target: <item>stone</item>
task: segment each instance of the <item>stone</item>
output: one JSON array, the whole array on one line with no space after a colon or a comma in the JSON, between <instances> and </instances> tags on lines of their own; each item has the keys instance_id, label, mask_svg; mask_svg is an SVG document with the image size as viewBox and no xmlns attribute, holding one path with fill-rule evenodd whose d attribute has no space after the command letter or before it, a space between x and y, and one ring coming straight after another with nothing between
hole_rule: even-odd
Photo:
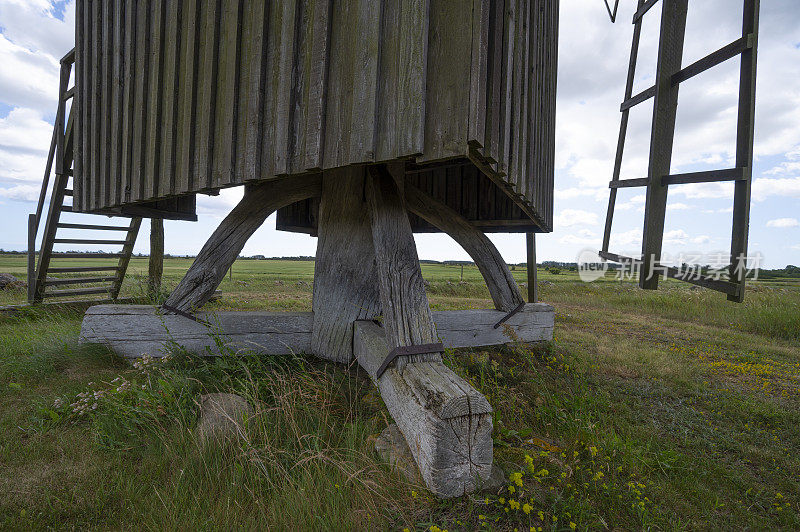
<instances>
[{"instance_id":1,"label":"stone","mask_svg":"<svg viewBox=\"0 0 800 532\"><path fill-rule=\"evenodd\" d=\"M197 434L202 442L206 444L211 438L218 441L235 440L244 435L246 421L253 415L253 409L246 399L236 394L226 393L203 394L200 398L200 414L197 426Z\"/></svg>"},{"instance_id":2,"label":"stone","mask_svg":"<svg viewBox=\"0 0 800 532\"><path fill-rule=\"evenodd\" d=\"M27 286L25 282L24 282L12 275L7 273L0 273L0 290L21 289Z\"/></svg>"}]
</instances>

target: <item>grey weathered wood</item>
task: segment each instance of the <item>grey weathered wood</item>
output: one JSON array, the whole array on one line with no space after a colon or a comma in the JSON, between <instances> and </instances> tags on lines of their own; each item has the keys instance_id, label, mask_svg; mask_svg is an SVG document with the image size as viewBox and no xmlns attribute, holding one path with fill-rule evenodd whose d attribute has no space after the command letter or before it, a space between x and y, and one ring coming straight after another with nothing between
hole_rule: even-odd
<instances>
[{"instance_id":1,"label":"grey weathered wood","mask_svg":"<svg viewBox=\"0 0 800 532\"><path fill-rule=\"evenodd\" d=\"M536 258L536 248L535 233L526 233L527 278L528 292L528 303L536 303L538 299L537 263Z\"/></svg>"},{"instance_id":2,"label":"grey weathered wood","mask_svg":"<svg viewBox=\"0 0 800 532\"><path fill-rule=\"evenodd\" d=\"M678 97L678 85L672 85L672 76L680 70L684 43L684 38L688 6L688 0L665 0L663 3L656 77L648 172L649 183L647 187L646 195L642 249L642 269L639 276L639 287L647 289L654 289L658 287L659 274L654 265L660 261L666 212L667 192L668 188L661 185L661 177L670 173Z\"/></svg>"},{"instance_id":3,"label":"grey weathered wood","mask_svg":"<svg viewBox=\"0 0 800 532\"><path fill-rule=\"evenodd\" d=\"M387 342L393 347L437 343L437 336L426 294L416 248L401 192L395 179L384 167L374 166L369 168L366 182L366 193L370 215L382 314L382 322L386 331ZM399 358L394 364L401 369L410 360L440 360L440 353L432 353Z\"/></svg>"},{"instance_id":4,"label":"grey weathered wood","mask_svg":"<svg viewBox=\"0 0 800 532\"><path fill-rule=\"evenodd\" d=\"M375 382L387 408L403 434L428 488L440 497L456 497L472 492L489 477L493 457L491 408L486 398L439 360L407 362L402 369L391 367L376 379L376 371L391 349L386 337L386 331L373 322L361 321L355 325L354 348L357 360Z\"/></svg>"},{"instance_id":5,"label":"grey weathered wood","mask_svg":"<svg viewBox=\"0 0 800 532\"><path fill-rule=\"evenodd\" d=\"M151 298L157 297L161 287L162 276L163 272L164 248L164 227L162 219L154 218L151 219L150 244L150 251L148 263L148 293Z\"/></svg>"},{"instance_id":6,"label":"grey weathered wood","mask_svg":"<svg viewBox=\"0 0 800 532\"><path fill-rule=\"evenodd\" d=\"M486 167L467 162L470 168L492 173L491 195L498 204L496 221L509 220L517 207L536 230L551 228L553 125L558 1L528 0L485 1L409 0L401 3L388 0L300 0L293 2L242 0L179 0L95 2L76 0L81 85L76 92L80 118L79 166L85 180L76 185L76 210L109 213L118 208L282 176L359 164L414 159L446 167L454 158L467 159L470 142L485 158ZM469 189L457 184L452 191L465 196ZM106 149L110 147L111 163L107 165Z\"/></svg>"},{"instance_id":7,"label":"grey weathered wood","mask_svg":"<svg viewBox=\"0 0 800 532\"><path fill-rule=\"evenodd\" d=\"M172 340L193 352L202 353L216 346L209 334L217 334L226 342L242 347L249 346L248 352L271 355L281 355L293 353L311 353L312 332L314 317L312 312L197 312L196 316L212 324L211 330L202 324L177 315L161 315L156 307L142 305L103 305L90 308L85 315L82 328L82 342L107 344L124 357L137 357L145 353L155 356L162 356L165 342ZM553 340L554 309L550 305L539 303L527 305L497 329L493 327L506 313L495 310L474 310L436 311L432 313L439 338L446 348L484 347L512 342L506 327L521 341L530 343Z\"/></svg>"},{"instance_id":8,"label":"grey weathered wood","mask_svg":"<svg viewBox=\"0 0 800 532\"><path fill-rule=\"evenodd\" d=\"M243 198L221 223L203 247L187 273L167 300L168 305L186 311L191 311L203 305L211 296L251 235L259 228L270 214L280 207L320 194L321 180L320 175L308 175L301 178L273 180L247 189Z\"/></svg>"},{"instance_id":9,"label":"grey weathered wood","mask_svg":"<svg viewBox=\"0 0 800 532\"><path fill-rule=\"evenodd\" d=\"M483 232L446 205L438 201L412 186L405 185L405 201L408 209L448 234L465 249L475 263L485 280L497 310L511 311L524 301L518 286L502 257L494 245Z\"/></svg>"},{"instance_id":10,"label":"grey weathered wood","mask_svg":"<svg viewBox=\"0 0 800 532\"><path fill-rule=\"evenodd\" d=\"M380 301L369 214L364 203L364 183L365 171L363 166L324 172L319 212L319 228L315 267L313 304L314 318L314 330L311 345L311 352L325 359L346 363L352 360L353 320L370 319L380 314Z\"/></svg>"}]
</instances>

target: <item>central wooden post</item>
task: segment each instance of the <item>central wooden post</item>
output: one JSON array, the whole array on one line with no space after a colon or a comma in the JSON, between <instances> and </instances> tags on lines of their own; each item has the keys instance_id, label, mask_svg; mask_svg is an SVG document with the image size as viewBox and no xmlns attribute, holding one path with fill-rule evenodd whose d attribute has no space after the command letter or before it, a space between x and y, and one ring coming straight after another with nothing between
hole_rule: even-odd
<instances>
[{"instance_id":1,"label":"central wooden post","mask_svg":"<svg viewBox=\"0 0 800 532\"><path fill-rule=\"evenodd\" d=\"M365 167L348 167L324 172L319 210L317 251L316 256L313 301L314 318L312 331L311 350L313 354L335 362L348 363L353 360L353 321L376 318L381 307L369 215L365 201Z\"/></svg>"}]
</instances>

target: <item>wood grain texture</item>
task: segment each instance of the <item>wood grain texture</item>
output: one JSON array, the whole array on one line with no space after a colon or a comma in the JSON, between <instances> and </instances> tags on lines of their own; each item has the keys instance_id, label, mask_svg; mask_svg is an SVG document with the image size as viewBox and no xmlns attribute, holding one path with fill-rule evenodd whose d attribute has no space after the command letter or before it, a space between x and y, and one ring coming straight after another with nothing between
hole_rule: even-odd
<instances>
[{"instance_id":1,"label":"wood grain texture","mask_svg":"<svg viewBox=\"0 0 800 532\"><path fill-rule=\"evenodd\" d=\"M382 313L382 322L386 332L387 341L394 347L434 343L438 341L425 290L417 252L401 191L395 179L384 166L371 166L366 181L366 194L371 221L373 243L375 255ZM441 360L439 352L400 358L394 364L399 370L410 361Z\"/></svg>"},{"instance_id":2,"label":"wood grain texture","mask_svg":"<svg viewBox=\"0 0 800 532\"><path fill-rule=\"evenodd\" d=\"M107 344L124 357L138 357L145 353L155 356L163 355L164 344L172 340L185 347L191 352L215 354L213 333L228 343L234 343L241 348L248 347L248 353L283 355L293 353L311 353L311 343L314 318L312 312L246 312L242 311L196 312L195 316L212 324L211 330L202 324L177 315L162 315L156 307L144 305L99 305L90 308L84 317L82 328L82 342ZM505 344L512 341L511 335L523 342L552 341L554 310L552 306L539 303L527 305L504 324L510 329L493 327L506 313L495 310L432 311L440 341L448 348L469 348Z\"/></svg>"},{"instance_id":3,"label":"wood grain texture","mask_svg":"<svg viewBox=\"0 0 800 532\"><path fill-rule=\"evenodd\" d=\"M203 305L212 295L249 238L263 223L270 214L282 206L313 196L319 196L321 189L321 179L319 175L308 175L300 179L285 179L270 181L247 189L243 198L222 222L203 247L187 273L165 303L183 311L191 311Z\"/></svg>"},{"instance_id":4,"label":"wood grain texture","mask_svg":"<svg viewBox=\"0 0 800 532\"><path fill-rule=\"evenodd\" d=\"M380 314L380 300L369 213L364 202L364 183L365 171L363 166L324 172L319 211L319 228L315 267L313 304L314 326L311 344L311 352L325 359L349 364L352 359L353 321L361 319L371 319Z\"/></svg>"},{"instance_id":5,"label":"wood grain texture","mask_svg":"<svg viewBox=\"0 0 800 532\"><path fill-rule=\"evenodd\" d=\"M493 222L503 221L519 209L539 231L552 227L552 178L558 2L539 0L410 0L402 2L387 0L296 0L172 0L101 2L78 0L76 34L82 38L78 54L82 88L77 94L81 178L76 206L96 213L138 203L165 200L178 195L212 191L248 182L360 164L414 159L444 167L454 158L464 159L492 179ZM463 196L473 185L455 184L452 192Z\"/></svg>"},{"instance_id":6,"label":"wood grain texture","mask_svg":"<svg viewBox=\"0 0 800 532\"><path fill-rule=\"evenodd\" d=\"M377 380L375 371L388 355L391 348L385 330L373 322L356 322L354 348L358 362L375 381L386 406L406 440L428 488L439 497L456 497L473 492L490 474L493 456L491 407L485 397L439 361L415 361L405 364L403 369L391 367Z\"/></svg>"},{"instance_id":7,"label":"wood grain texture","mask_svg":"<svg viewBox=\"0 0 800 532\"><path fill-rule=\"evenodd\" d=\"M472 258L485 280L496 308L508 312L517 307L524 299L507 265L494 245L483 232L445 204L436 200L415 187L405 185L405 199L408 210L426 220L452 237Z\"/></svg>"}]
</instances>

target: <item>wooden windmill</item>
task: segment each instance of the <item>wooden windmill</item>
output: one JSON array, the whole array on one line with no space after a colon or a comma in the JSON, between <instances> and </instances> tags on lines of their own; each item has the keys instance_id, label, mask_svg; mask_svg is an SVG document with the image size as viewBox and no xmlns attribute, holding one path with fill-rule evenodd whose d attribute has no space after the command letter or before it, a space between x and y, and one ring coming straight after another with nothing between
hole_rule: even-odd
<instances>
[{"instance_id":1,"label":"wooden windmill","mask_svg":"<svg viewBox=\"0 0 800 532\"><path fill-rule=\"evenodd\" d=\"M140 217L195 220L195 196L243 184L244 198L219 225L163 308L111 305L91 307L83 321L82 340L108 343L125 356L158 355L167 342L176 341L195 351L213 351L220 346L209 334L212 329L227 346L274 354L305 352L339 363L357 362L374 380L406 440L429 488L440 496L455 496L475 490L489 475L492 462L491 407L482 395L442 364L443 348L491 345L508 342L507 327L522 341L552 340L553 307L540 303L527 303L487 232L548 232L552 230L558 2L549 0L150 0L76 0L76 49L62 63L62 93L54 138L57 184L52 203L59 206L71 178L72 211L133 218L115 279L121 280ZM313 234L318 238L312 313L201 312L249 237L277 210L277 229ZM490 310L431 312L428 302L412 233L441 231L453 237L470 255L486 280L495 308ZM674 56L660 61L656 101L671 97ZM35 293L43 294L48 261L41 257ZM662 205L663 198L649 180L649 205ZM664 0L667 18L686 0ZM44 230L51 240L58 225L57 212ZM74 60L75 88L67 89ZM639 1L640 13L654 3ZM74 100L67 118L67 99Z\"/></svg>"},{"instance_id":2,"label":"wooden windmill","mask_svg":"<svg viewBox=\"0 0 800 532\"><path fill-rule=\"evenodd\" d=\"M215 194L220 188L245 185L244 197L210 237L186 275L161 309L99 305L89 310L83 326L83 340L109 342L125 354L159 353L166 324L173 338L196 349L209 346L207 323L214 321L230 346L242 341L262 353L301 351L344 364L356 360L374 379L406 439L431 490L446 497L471 491L489 476L492 461L491 408L484 397L442 364L443 348L508 342L502 323L526 341L552 338L553 308L544 304L528 304L487 232L547 232L552 228L554 130L558 3L544 0L283 1L221 0L78 1L76 5L75 98L71 113L74 142L74 211L106 215L193 219L196 193ZM211 296L248 239L275 210L279 229L318 236L312 313L219 313L213 316L197 311ZM446 232L466 249L487 281L495 310L432 313L426 297L413 232Z\"/></svg>"}]
</instances>

